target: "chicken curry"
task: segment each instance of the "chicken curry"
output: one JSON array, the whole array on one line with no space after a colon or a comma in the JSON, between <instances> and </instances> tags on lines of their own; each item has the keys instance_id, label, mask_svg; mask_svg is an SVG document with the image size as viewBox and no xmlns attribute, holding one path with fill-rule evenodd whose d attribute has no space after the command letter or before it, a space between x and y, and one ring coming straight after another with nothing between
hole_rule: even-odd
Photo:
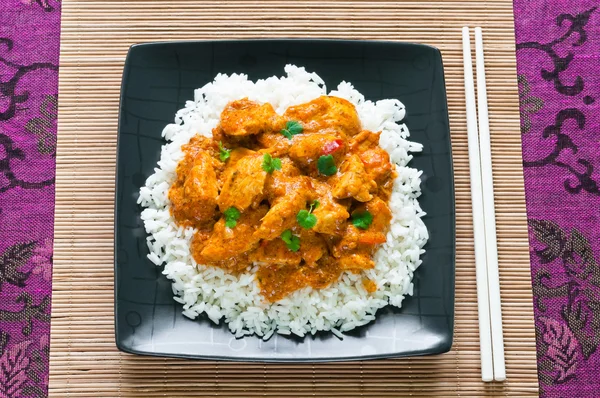
<instances>
[{"instance_id":1,"label":"chicken curry","mask_svg":"<svg viewBox=\"0 0 600 398\"><path fill-rule=\"evenodd\" d=\"M260 104L246 98L229 103L221 114L220 123L213 131L213 138L197 135L181 148L185 155L177 167L177 177L169 191L172 214L179 225L195 227L196 231L191 244L192 255L197 263L224 268L231 273L243 272L248 266L259 266L256 275L263 296L272 303L303 287L324 288L337 280L343 271L357 272L375 267L372 256L377 246L385 241L392 216L388 204L396 172L386 151L379 147L379 133L363 130L355 107L346 100L331 96L322 96L310 102L290 107L280 116L269 103ZM370 293L377 288L374 282L365 279L362 284Z\"/></svg>"}]
</instances>

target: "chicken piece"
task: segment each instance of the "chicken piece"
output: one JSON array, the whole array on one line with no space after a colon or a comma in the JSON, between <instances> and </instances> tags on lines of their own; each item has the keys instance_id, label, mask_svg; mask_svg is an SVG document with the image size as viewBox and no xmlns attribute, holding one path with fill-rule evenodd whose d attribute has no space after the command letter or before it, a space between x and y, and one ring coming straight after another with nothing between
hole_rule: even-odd
<instances>
[{"instance_id":1,"label":"chicken piece","mask_svg":"<svg viewBox=\"0 0 600 398\"><path fill-rule=\"evenodd\" d=\"M317 162L320 156L331 154L336 162L339 162L346 152L346 147L345 140L341 139L338 135L329 133L316 133L312 134L302 134L293 137L293 142L289 149L289 157L299 166L312 173L317 173ZM336 149L330 152L325 150L331 144L336 145Z\"/></svg>"},{"instance_id":2,"label":"chicken piece","mask_svg":"<svg viewBox=\"0 0 600 398\"><path fill-rule=\"evenodd\" d=\"M392 217L391 211L386 203L376 196L374 199L357 207L352 214L368 211L372 216L372 222L366 230L356 228L353 224L348 225L345 233L342 239L334 248L334 252L353 250L359 247L372 246L386 242L386 235L389 228Z\"/></svg>"},{"instance_id":3,"label":"chicken piece","mask_svg":"<svg viewBox=\"0 0 600 398\"><path fill-rule=\"evenodd\" d=\"M267 132L260 134L255 137L259 147L263 148L262 152L268 153L275 157L279 157L287 153L291 145L292 141L285 137L278 131L271 132Z\"/></svg>"},{"instance_id":4,"label":"chicken piece","mask_svg":"<svg viewBox=\"0 0 600 398\"><path fill-rule=\"evenodd\" d=\"M347 227L346 232L342 238L332 249L333 256L339 260L339 266L344 269L368 269L373 267L373 262L371 256L378 244L383 244L386 240L386 234L389 227L392 216L387 204L379 198L376 197L369 202L358 207L354 212L361 212L367 210L373 216L373 220L366 230L359 229L350 223Z\"/></svg>"},{"instance_id":5,"label":"chicken piece","mask_svg":"<svg viewBox=\"0 0 600 398\"><path fill-rule=\"evenodd\" d=\"M220 124L214 128L213 127L212 134L213 140L218 143L220 143L226 148L253 148L256 144L256 135L248 135L244 136L240 135L226 135Z\"/></svg>"},{"instance_id":6,"label":"chicken piece","mask_svg":"<svg viewBox=\"0 0 600 398\"><path fill-rule=\"evenodd\" d=\"M340 168L341 175L334 177L332 191L334 197L338 199L343 199L352 197L361 202L367 202L373 198L370 192L374 192L378 185L371 179L367 173L363 164L357 155L350 155L342 164Z\"/></svg>"},{"instance_id":7,"label":"chicken piece","mask_svg":"<svg viewBox=\"0 0 600 398\"><path fill-rule=\"evenodd\" d=\"M367 231L386 233L389 229L392 216L391 212L387 204L381 199L375 196L373 199L360 207L356 210L362 210L361 207L365 207L368 212L373 216L372 222Z\"/></svg>"},{"instance_id":8,"label":"chicken piece","mask_svg":"<svg viewBox=\"0 0 600 398\"><path fill-rule=\"evenodd\" d=\"M333 246L331 251L332 255L336 258L340 258L344 252L349 252L356 249L358 246L358 240L360 232L358 229L351 224L346 225L346 230L341 239Z\"/></svg>"},{"instance_id":9,"label":"chicken piece","mask_svg":"<svg viewBox=\"0 0 600 398\"><path fill-rule=\"evenodd\" d=\"M299 265L302 259L302 255L300 251L296 252L290 251L282 239L274 239L270 241L262 241L257 249L249 255L249 259L253 262L262 265Z\"/></svg>"},{"instance_id":10,"label":"chicken piece","mask_svg":"<svg viewBox=\"0 0 600 398\"><path fill-rule=\"evenodd\" d=\"M322 96L310 102L290 107L284 112L284 117L289 120L293 120L301 122L303 129L303 133L313 133L321 131L325 131L337 133L339 139L339 135L349 136L353 136L357 134L361 131L361 123L355 108L353 104L346 100L338 97L330 96Z\"/></svg>"},{"instance_id":11,"label":"chicken piece","mask_svg":"<svg viewBox=\"0 0 600 398\"><path fill-rule=\"evenodd\" d=\"M240 148L235 148L230 151L230 157L223 164L223 170L227 168L233 168L236 163L241 159L247 156L254 155L258 156L256 152L249 149L242 147L238 147ZM218 176L219 191L221 191L224 185L225 180L228 175L227 173L221 172Z\"/></svg>"},{"instance_id":12,"label":"chicken piece","mask_svg":"<svg viewBox=\"0 0 600 398\"><path fill-rule=\"evenodd\" d=\"M224 134L232 136L245 136L258 134L258 133L282 129L285 124L285 120L275 112L271 104L267 103L263 105L245 98L240 100L230 102L226 107L221 114L220 128Z\"/></svg>"},{"instance_id":13,"label":"chicken piece","mask_svg":"<svg viewBox=\"0 0 600 398\"><path fill-rule=\"evenodd\" d=\"M343 253L351 252L357 249L366 249L370 250L378 244L384 243L386 241L386 237L385 233L378 231L360 230L352 225L348 225L346 232L338 243L334 245L332 252L335 258L341 257Z\"/></svg>"},{"instance_id":14,"label":"chicken piece","mask_svg":"<svg viewBox=\"0 0 600 398\"><path fill-rule=\"evenodd\" d=\"M169 191L169 199L171 203L171 210L174 217L177 221L185 225L189 224L196 227L212 223L215 218L218 193L218 186L216 174L214 167L216 161L205 151L197 152L193 163L187 165L192 167L188 170L183 170L185 166L181 164L177 167L178 179Z\"/></svg>"},{"instance_id":15,"label":"chicken piece","mask_svg":"<svg viewBox=\"0 0 600 398\"><path fill-rule=\"evenodd\" d=\"M307 266L312 267L317 266L317 261L325 255L328 251L327 245L324 239L312 230L305 229L301 227L293 228L294 233L300 237L300 248L298 252Z\"/></svg>"},{"instance_id":16,"label":"chicken piece","mask_svg":"<svg viewBox=\"0 0 600 398\"><path fill-rule=\"evenodd\" d=\"M376 133L368 130L363 130L358 134L351 139L348 144L350 150L354 153L361 153L369 149L380 146L379 145L380 132Z\"/></svg>"},{"instance_id":17,"label":"chicken piece","mask_svg":"<svg viewBox=\"0 0 600 398\"><path fill-rule=\"evenodd\" d=\"M251 150L243 147L239 147L232 150L231 150L229 159L226 160L227 166L231 166L235 164L240 160L245 157L253 155L257 155L258 156L257 152Z\"/></svg>"},{"instance_id":18,"label":"chicken piece","mask_svg":"<svg viewBox=\"0 0 600 398\"><path fill-rule=\"evenodd\" d=\"M393 190L394 184L394 179L396 178L396 174L397 173L393 172L392 173L383 183L378 186L377 196L379 197L386 202L388 202L389 201Z\"/></svg>"},{"instance_id":19,"label":"chicken piece","mask_svg":"<svg viewBox=\"0 0 600 398\"><path fill-rule=\"evenodd\" d=\"M265 187L265 197L272 203L279 197L284 196L289 192L297 191L301 189L307 191L310 187L309 182L310 180L305 177L300 177L300 171L289 158L285 157L281 159L282 166L281 170L274 172L267 176Z\"/></svg>"},{"instance_id":20,"label":"chicken piece","mask_svg":"<svg viewBox=\"0 0 600 398\"><path fill-rule=\"evenodd\" d=\"M350 216L346 208L337 202L332 196L330 187L324 183L313 181L312 185L314 189L319 204L313 212L317 219L317 224L312 228L316 232L329 235L340 235L344 233L346 221Z\"/></svg>"},{"instance_id":21,"label":"chicken piece","mask_svg":"<svg viewBox=\"0 0 600 398\"><path fill-rule=\"evenodd\" d=\"M201 152L205 152L209 154L212 158L218 159L219 152L218 145L215 141L208 137L197 134L191 138L189 142L181 147L182 151L192 159L194 159Z\"/></svg>"},{"instance_id":22,"label":"chicken piece","mask_svg":"<svg viewBox=\"0 0 600 398\"><path fill-rule=\"evenodd\" d=\"M373 180L379 185L384 185L389 178L393 178L394 167L390 161L389 154L383 149L379 145L380 132L376 133L365 130L351 139L349 143L350 150L354 153L358 155L364 166L369 178Z\"/></svg>"},{"instance_id":23,"label":"chicken piece","mask_svg":"<svg viewBox=\"0 0 600 398\"><path fill-rule=\"evenodd\" d=\"M272 207L262 220L260 227L253 236L258 239L272 240L280 236L282 232L293 227L296 223L296 216L299 211L306 208L307 198L304 192L298 192L294 191L276 199L273 203Z\"/></svg>"},{"instance_id":24,"label":"chicken piece","mask_svg":"<svg viewBox=\"0 0 600 398\"><path fill-rule=\"evenodd\" d=\"M371 258L371 254L367 251L358 251L342 255L338 260L337 265L343 270L348 270L356 272L367 269L371 269L374 268L374 262Z\"/></svg>"},{"instance_id":25,"label":"chicken piece","mask_svg":"<svg viewBox=\"0 0 600 398\"><path fill-rule=\"evenodd\" d=\"M354 270L369 269L374 267L374 263L371 257L375 245L369 242L385 242L385 235L378 232L369 232L360 230L352 225L348 225L346 233L343 237L332 249L332 254L338 261L337 263L340 268L346 270ZM370 243L362 243L363 240Z\"/></svg>"},{"instance_id":26,"label":"chicken piece","mask_svg":"<svg viewBox=\"0 0 600 398\"><path fill-rule=\"evenodd\" d=\"M212 218L216 205L216 200L218 196L218 189L216 175L212 164L212 160L208 155L201 153L196 159L194 165L190 170L183 186L184 194L187 200L194 202L195 208L198 212L198 216L205 214L205 218Z\"/></svg>"},{"instance_id":27,"label":"chicken piece","mask_svg":"<svg viewBox=\"0 0 600 398\"><path fill-rule=\"evenodd\" d=\"M236 207L238 210L243 211L251 206L256 208L263 198L264 187L267 174L262 167L263 158L262 154L255 153L242 157L227 167L222 176L222 188L217 201L219 207L222 212L231 207Z\"/></svg>"},{"instance_id":28,"label":"chicken piece","mask_svg":"<svg viewBox=\"0 0 600 398\"><path fill-rule=\"evenodd\" d=\"M272 206L268 213L264 218L257 234L261 239L271 240L276 238L284 231L293 227L296 223L296 216L299 211L306 208L307 201L311 200L313 196L311 190L310 179L304 176L301 176L299 171L288 158L282 158L282 169L269 175L266 182L265 195Z\"/></svg>"},{"instance_id":29,"label":"chicken piece","mask_svg":"<svg viewBox=\"0 0 600 398\"><path fill-rule=\"evenodd\" d=\"M178 163L176 170L178 176L176 182L182 184L183 184L190 169L194 166L196 159L200 153L206 154L215 161L211 164L217 173L223 170L223 164L218 161L219 157L219 153L218 144L209 138L198 134L193 136L188 143L181 146L182 150L185 154L184 158Z\"/></svg>"},{"instance_id":30,"label":"chicken piece","mask_svg":"<svg viewBox=\"0 0 600 398\"><path fill-rule=\"evenodd\" d=\"M395 178L394 171L394 167L390 161L389 154L383 149L379 147L375 148L369 149L359 155L359 156L370 179L374 181L379 185L384 185L387 180L391 178Z\"/></svg>"},{"instance_id":31,"label":"chicken piece","mask_svg":"<svg viewBox=\"0 0 600 398\"><path fill-rule=\"evenodd\" d=\"M222 218L216 223L210 236L207 241L201 243L203 246L200 251L192 247L192 252L197 263L218 266L234 271L238 271L250 264L246 254L258 246L259 240L253 236L261 218L267 213L267 206L262 206L254 210L250 210L243 213L237 221L236 227L228 228L225 224L225 220Z\"/></svg>"},{"instance_id":32,"label":"chicken piece","mask_svg":"<svg viewBox=\"0 0 600 398\"><path fill-rule=\"evenodd\" d=\"M195 260L200 258L200 254L208 242L211 236L213 228L207 229L206 227L195 232L192 239L190 246L190 252Z\"/></svg>"}]
</instances>

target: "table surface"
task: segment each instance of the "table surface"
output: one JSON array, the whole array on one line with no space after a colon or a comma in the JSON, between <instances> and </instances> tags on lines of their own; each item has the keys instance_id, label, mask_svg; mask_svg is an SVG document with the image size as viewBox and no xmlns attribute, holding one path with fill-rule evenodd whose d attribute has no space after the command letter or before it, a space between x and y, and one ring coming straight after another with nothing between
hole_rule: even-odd
<instances>
[{"instance_id":1,"label":"table surface","mask_svg":"<svg viewBox=\"0 0 600 398\"><path fill-rule=\"evenodd\" d=\"M512 0L415 2L325 1L284 2L280 1L170 1L85 1L63 0L60 75L52 325L50 364L50 396L335 396L450 396L537 396L538 388L523 176L512 6ZM315 37L409 41L433 45L441 49L445 66L455 171L457 221L456 318L453 351L441 356L331 364L247 364L140 357L117 352L113 332L113 212L117 117L121 73L127 48L134 43L162 40L261 38L270 37ZM480 379L476 293L462 65L461 26L483 26L484 35L496 199L498 240L508 381L504 383L483 384Z\"/></svg>"}]
</instances>

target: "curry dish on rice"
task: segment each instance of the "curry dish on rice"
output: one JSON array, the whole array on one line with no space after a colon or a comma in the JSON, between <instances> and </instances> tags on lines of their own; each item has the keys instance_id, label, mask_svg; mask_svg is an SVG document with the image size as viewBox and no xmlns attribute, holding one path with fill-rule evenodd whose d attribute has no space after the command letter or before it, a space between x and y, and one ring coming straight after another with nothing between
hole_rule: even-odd
<instances>
[{"instance_id":1,"label":"curry dish on rice","mask_svg":"<svg viewBox=\"0 0 600 398\"><path fill-rule=\"evenodd\" d=\"M343 271L357 272L374 267L373 255L378 245L386 241L386 235L392 217L388 204L396 174L387 152L379 146L379 132L363 130L354 105L344 99L331 96L322 96L312 101L288 108L283 115L278 115L269 103L262 104L246 99L230 102L223 111L212 138L197 135L181 148L185 155L177 167L177 177L169 191L172 215L179 225L197 229L190 248L196 263L220 267L231 273L243 272L248 266L258 266L257 279L263 296L272 303L303 287L324 288L337 280ZM374 282L364 278L363 284L368 292L377 288Z\"/></svg>"}]
</instances>

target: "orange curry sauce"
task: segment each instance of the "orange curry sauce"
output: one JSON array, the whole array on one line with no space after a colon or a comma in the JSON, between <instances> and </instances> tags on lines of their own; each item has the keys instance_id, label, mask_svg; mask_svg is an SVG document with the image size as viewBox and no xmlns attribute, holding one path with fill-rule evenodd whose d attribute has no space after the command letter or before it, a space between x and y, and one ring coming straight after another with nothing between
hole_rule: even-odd
<instances>
[{"instance_id":1,"label":"orange curry sauce","mask_svg":"<svg viewBox=\"0 0 600 398\"><path fill-rule=\"evenodd\" d=\"M277 114L270 104L261 104L245 99L229 103L222 113L219 125L214 129L212 138L197 135L182 147L186 157L177 165L177 178L169 190L172 214L179 225L191 226L197 229L191 245L192 254L197 263L220 267L232 273L243 272L249 265L258 265L257 278L264 296L270 302L276 301L302 287L324 288L337 280L343 271L357 272L374 267L372 255L378 244L384 243L392 216L387 204L391 193L395 171L386 151L379 147L379 133L363 130L354 106L346 100L331 96L323 96L310 102L288 108L282 116ZM317 222L311 227L301 226L297 216L302 209L315 216ZM365 229L357 228L353 222L354 214L372 214L372 221ZM327 155L335 166L332 175L324 175L319 164L319 158ZM226 211L232 208L237 215L233 228L226 225ZM281 163L275 168L265 167L265 157ZM364 287L371 292L376 289L374 282L364 280ZM290 122L295 124L294 135L287 134ZM300 247L289 246L290 235ZM281 238L287 233L288 242Z\"/></svg>"}]
</instances>

